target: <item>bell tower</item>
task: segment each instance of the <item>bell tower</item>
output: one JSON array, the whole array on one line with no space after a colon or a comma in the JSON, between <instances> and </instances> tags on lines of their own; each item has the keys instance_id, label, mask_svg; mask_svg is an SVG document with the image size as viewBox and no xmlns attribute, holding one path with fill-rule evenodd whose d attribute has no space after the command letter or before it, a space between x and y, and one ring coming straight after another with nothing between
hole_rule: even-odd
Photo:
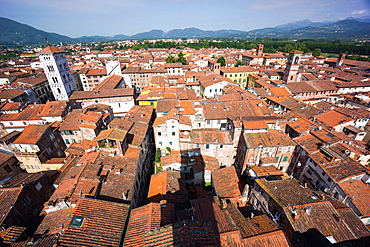
<instances>
[{"instance_id":1,"label":"bell tower","mask_svg":"<svg viewBox=\"0 0 370 247\"><path fill-rule=\"evenodd\" d=\"M39 58L49 83L51 89L54 96L55 100L68 100L69 95L76 90L76 87L72 77L65 53L61 50L55 47L48 46L42 50L38 53Z\"/></svg>"},{"instance_id":2,"label":"bell tower","mask_svg":"<svg viewBox=\"0 0 370 247\"><path fill-rule=\"evenodd\" d=\"M258 44L257 47L257 51L256 55L258 56L262 56L263 52L264 46L263 44Z\"/></svg>"},{"instance_id":3,"label":"bell tower","mask_svg":"<svg viewBox=\"0 0 370 247\"><path fill-rule=\"evenodd\" d=\"M220 74L220 70L221 64L219 63L214 63L213 66L213 73L218 74Z\"/></svg>"},{"instance_id":4,"label":"bell tower","mask_svg":"<svg viewBox=\"0 0 370 247\"><path fill-rule=\"evenodd\" d=\"M287 82L287 83L292 82L296 82L297 80L297 75L301 59L301 56L303 52L295 50L296 51L290 51L288 59L284 73L283 80Z\"/></svg>"}]
</instances>

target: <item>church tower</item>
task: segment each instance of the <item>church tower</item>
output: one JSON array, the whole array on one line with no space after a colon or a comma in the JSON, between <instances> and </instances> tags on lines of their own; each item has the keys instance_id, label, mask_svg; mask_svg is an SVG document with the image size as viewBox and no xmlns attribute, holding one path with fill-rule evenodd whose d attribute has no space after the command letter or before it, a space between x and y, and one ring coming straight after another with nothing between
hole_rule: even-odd
<instances>
[{"instance_id":1,"label":"church tower","mask_svg":"<svg viewBox=\"0 0 370 247\"><path fill-rule=\"evenodd\" d=\"M76 90L76 87L72 77L66 57L65 53L61 50L55 47L48 46L42 50L38 53L39 58L49 83L51 89L54 96L55 100L68 100L69 95Z\"/></svg>"},{"instance_id":2,"label":"church tower","mask_svg":"<svg viewBox=\"0 0 370 247\"><path fill-rule=\"evenodd\" d=\"M258 44L257 46L257 50L256 55L258 56L262 56L263 54L264 45L262 44Z\"/></svg>"},{"instance_id":3,"label":"church tower","mask_svg":"<svg viewBox=\"0 0 370 247\"><path fill-rule=\"evenodd\" d=\"M284 73L283 80L287 82L287 83L292 82L296 82L297 80L297 75L300 63L302 53L304 52L300 51L294 50L296 51L290 51L288 59Z\"/></svg>"}]
</instances>

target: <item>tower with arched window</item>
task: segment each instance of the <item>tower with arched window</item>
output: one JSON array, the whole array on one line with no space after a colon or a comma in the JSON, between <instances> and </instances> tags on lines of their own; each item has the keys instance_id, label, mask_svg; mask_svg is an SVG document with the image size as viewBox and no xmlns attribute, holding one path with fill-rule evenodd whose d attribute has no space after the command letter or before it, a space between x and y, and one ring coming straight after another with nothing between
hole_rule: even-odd
<instances>
[{"instance_id":1,"label":"tower with arched window","mask_svg":"<svg viewBox=\"0 0 370 247\"><path fill-rule=\"evenodd\" d=\"M301 51L293 50L295 51L290 51L288 59L284 73L283 80L287 82L287 83L291 82L295 82L298 81L297 75L301 60L301 57L303 52Z\"/></svg>"},{"instance_id":2,"label":"tower with arched window","mask_svg":"<svg viewBox=\"0 0 370 247\"><path fill-rule=\"evenodd\" d=\"M54 96L55 100L68 100L69 95L76 90L76 87L72 77L66 57L65 53L61 50L55 47L49 46L41 50L38 54L39 58L49 83L51 89Z\"/></svg>"}]
</instances>

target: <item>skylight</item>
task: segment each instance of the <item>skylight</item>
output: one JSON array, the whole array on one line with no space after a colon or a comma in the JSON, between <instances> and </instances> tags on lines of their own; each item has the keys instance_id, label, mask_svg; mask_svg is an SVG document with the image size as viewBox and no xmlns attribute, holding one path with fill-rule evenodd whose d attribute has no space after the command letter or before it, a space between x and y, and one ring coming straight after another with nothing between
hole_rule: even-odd
<instances>
[{"instance_id":1,"label":"skylight","mask_svg":"<svg viewBox=\"0 0 370 247\"><path fill-rule=\"evenodd\" d=\"M84 219L84 217L80 216L74 216L70 224L71 227L81 227L83 223Z\"/></svg>"},{"instance_id":2,"label":"skylight","mask_svg":"<svg viewBox=\"0 0 370 247\"><path fill-rule=\"evenodd\" d=\"M325 135L331 138L335 136L331 133L326 133Z\"/></svg>"}]
</instances>

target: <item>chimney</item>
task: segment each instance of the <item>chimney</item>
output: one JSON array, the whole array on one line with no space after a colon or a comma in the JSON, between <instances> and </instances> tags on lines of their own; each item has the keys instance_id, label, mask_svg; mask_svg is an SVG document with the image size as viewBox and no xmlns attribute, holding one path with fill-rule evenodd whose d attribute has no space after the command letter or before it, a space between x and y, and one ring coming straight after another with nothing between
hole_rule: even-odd
<instances>
[{"instance_id":1,"label":"chimney","mask_svg":"<svg viewBox=\"0 0 370 247\"><path fill-rule=\"evenodd\" d=\"M225 200L221 200L222 205L222 209L226 209L227 207L227 202Z\"/></svg>"},{"instance_id":2,"label":"chimney","mask_svg":"<svg viewBox=\"0 0 370 247\"><path fill-rule=\"evenodd\" d=\"M293 209L292 214L292 216L294 221L298 221L299 217L299 215L297 211L297 209Z\"/></svg>"}]
</instances>

